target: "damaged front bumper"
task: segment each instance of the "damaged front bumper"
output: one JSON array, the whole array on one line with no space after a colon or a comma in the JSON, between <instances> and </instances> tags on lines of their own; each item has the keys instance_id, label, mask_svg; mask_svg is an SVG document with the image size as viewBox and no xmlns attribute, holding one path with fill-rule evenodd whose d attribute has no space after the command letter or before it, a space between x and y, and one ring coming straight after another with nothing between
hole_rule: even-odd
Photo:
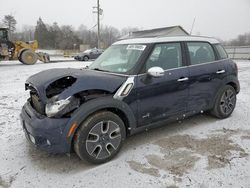
<instances>
[{"instance_id":1,"label":"damaged front bumper","mask_svg":"<svg viewBox=\"0 0 250 188\"><path fill-rule=\"evenodd\" d=\"M65 128L70 119L71 118L62 118L58 119L54 118L49 118L36 112L32 107L29 102L25 102L27 103L23 106L22 111L20 115L21 119L21 121L27 140L38 148L46 151L52 153L69 153L71 148L71 142L69 142L65 133Z\"/></svg>"}]
</instances>

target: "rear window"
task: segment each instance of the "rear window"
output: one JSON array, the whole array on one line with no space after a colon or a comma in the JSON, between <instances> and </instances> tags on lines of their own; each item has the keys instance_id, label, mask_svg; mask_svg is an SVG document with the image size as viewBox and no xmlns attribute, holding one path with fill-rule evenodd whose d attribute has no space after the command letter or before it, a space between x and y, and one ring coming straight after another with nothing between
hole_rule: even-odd
<instances>
[{"instance_id":1,"label":"rear window","mask_svg":"<svg viewBox=\"0 0 250 188\"><path fill-rule=\"evenodd\" d=\"M227 59L228 57L228 56L225 50L220 44L216 44L215 47L219 55L219 59Z\"/></svg>"},{"instance_id":2,"label":"rear window","mask_svg":"<svg viewBox=\"0 0 250 188\"><path fill-rule=\"evenodd\" d=\"M215 61L215 57L212 46L208 43L204 42L188 42L187 44L190 58L191 64L192 65L200 64L210 62Z\"/></svg>"}]
</instances>

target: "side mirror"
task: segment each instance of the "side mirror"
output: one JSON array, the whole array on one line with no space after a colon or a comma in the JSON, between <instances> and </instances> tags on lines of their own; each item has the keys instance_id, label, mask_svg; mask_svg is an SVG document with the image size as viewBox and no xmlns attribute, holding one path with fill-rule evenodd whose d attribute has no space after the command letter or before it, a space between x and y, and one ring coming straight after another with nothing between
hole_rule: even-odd
<instances>
[{"instance_id":1,"label":"side mirror","mask_svg":"<svg viewBox=\"0 0 250 188\"><path fill-rule=\"evenodd\" d=\"M164 76L164 70L160 67L150 67L152 68L148 69L147 73L149 73L147 74L153 77L157 77L155 78Z\"/></svg>"}]
</instances>

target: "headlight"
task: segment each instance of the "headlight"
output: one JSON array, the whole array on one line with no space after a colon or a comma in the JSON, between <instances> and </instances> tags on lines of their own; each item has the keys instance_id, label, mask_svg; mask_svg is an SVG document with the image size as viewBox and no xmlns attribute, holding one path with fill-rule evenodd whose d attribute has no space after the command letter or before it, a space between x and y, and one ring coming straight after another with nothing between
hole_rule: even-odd
<instances>
[{"instance_id":1,"label":"headlight","mask_svg":"<svg viewBox=\"0 0 250 188\"><path fill-rule=\"evenodd\" d=\"M56 101L46 104L45 112L48 117L55 117L63 115L73 110L78 107L79 107L79 99L76 98L72 96L62 100Z\"/></svg>"}]
</instances>

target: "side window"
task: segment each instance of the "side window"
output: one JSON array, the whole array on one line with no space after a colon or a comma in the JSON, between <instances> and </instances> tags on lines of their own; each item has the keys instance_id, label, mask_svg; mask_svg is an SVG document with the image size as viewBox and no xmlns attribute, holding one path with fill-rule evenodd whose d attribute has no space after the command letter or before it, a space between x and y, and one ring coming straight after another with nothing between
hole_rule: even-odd
<instances>
[{"instance_id":1,"label":"side window","mask_svg":"<svg viewBox=\"0 0 250 188\"><path fill-rule=\"evenodd\" d=\"M0 30L0 38L4 38L4 32Z\"/></svg>"},{"instance_id":2,"label":"side window","mask_svg":"<svg viewBox=\"0 0 250 188\"><path fill-rule=\"evenodd\" d=\"M165 44L156 44L151 54L146 63L146 70L147 70L152 67L160 67L164 69L164 70L181 67L182 65L182 60L181 47L180 43L167 43Z\"/></svg>"},{"instance_id":3,"label":"side window","mask_svg":"<svg viewBox=\"0 0 250 188\"><path fill-rule=\"evenodd\" d=\"M219 56L219 59L227 59L228 57L228 56L225 50L220 44L216 44L215 47L218 52Z\"/></svg>"},{"instance_id":4,"label":"side window","mask_svg":"<svg viewBox=\"0 0 250 188\"><path fill-rule=\"evenodd\" d=\"M212 47L209 43L203 42L188 42L187 44L190 57L191 63L191 65L194 65L209 62L215 61L215 55Z\"/></svg>"}]
</instances>

